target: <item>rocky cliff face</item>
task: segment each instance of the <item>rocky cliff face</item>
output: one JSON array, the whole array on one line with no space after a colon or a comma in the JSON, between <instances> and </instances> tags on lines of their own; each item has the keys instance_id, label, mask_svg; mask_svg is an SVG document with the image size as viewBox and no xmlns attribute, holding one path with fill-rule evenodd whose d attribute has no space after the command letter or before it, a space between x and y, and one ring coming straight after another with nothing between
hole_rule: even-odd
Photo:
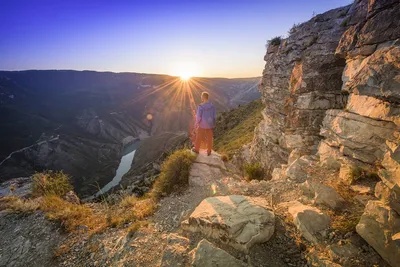
<instances>
[{"instance_id":1,"label":"rocky cliff face","mask_svg":"<svg viewBox=\"0 0 400 267\"><path fill-rule=\"evenodd\" d=\"M340 170L341 175L347 171L359 168L369 172L376 172L382 180L375 189L376 200L370 201L357 227L358 233L393 266L397 266L400 261L400 247L396 233L400 232L400 53L400 0L359 0L349 6L329 11L293 28L289 37L281 41L280 45L270 45L265 56L266 63L260 88L266 108L263 112L264 119L255 131L255 137L250 148L251 158L264 164L270 176L274 169L291 164L303 155L318 154L321 163L330 168Z\"/></svg>"},{"instance_id":2,"label":"rocky cliff face","mask_svg":"<svg viewBox=\"0 0 400 267\"><path fill-rule=\"evenodd\" d=\"M341 77L345 64L345 60L334 55L334 53L340 39L346 28L342 26L343 22L348 16L349 7L336 9L315 17L311 20L295 27L291 30L292 34L279 45L270 45L264 58L266 62L260 89L266 107L263 113L264 119L257 129L251 150L251 155L264 163L270 175L274 168L286 163L290 153L298 155L315 152L321 138L319 134L321 123L328 108L344 108L347 95L341 91Z\"/></svg>"}]
</instances>

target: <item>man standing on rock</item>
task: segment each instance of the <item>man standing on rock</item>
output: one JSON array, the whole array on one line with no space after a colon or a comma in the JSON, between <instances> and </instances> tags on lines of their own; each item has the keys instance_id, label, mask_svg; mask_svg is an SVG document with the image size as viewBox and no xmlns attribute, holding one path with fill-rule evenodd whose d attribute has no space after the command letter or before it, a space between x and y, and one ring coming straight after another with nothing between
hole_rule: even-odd
<instances>
[{"instance_id":1,"label":"man standing on rock","mask_svg":"<svg viewBox=\"0 0 400 267\"><path fill-rule=\"evenodd\" d=\"M207 148L207 155L211 154L213 143L213 128L215 127L216 117L216 111L215 107L209 100L209 95L207 92L203 92L201 95L202 104L199 105L196 116L196 122L195 127L197 127L197 131L194 148L191 150L195 153L199 153L200 146L202 142L206 140Z\"/></svg>"}]
</instances>

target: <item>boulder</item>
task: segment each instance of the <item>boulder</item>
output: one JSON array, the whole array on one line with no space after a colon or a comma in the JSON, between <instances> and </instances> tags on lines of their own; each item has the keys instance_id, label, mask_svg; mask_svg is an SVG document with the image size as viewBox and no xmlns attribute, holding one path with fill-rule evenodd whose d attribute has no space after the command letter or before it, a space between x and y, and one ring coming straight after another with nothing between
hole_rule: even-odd
<instances>
[{"instance_id":1,"label":"boulder","mask_svg":"<svg viewBox=\"0 0 400 267\"><path fill-rule=\"evenodd\" d=\"M312 154L310 150L306 149L301 149L297 148L293 150L292 150L289 156L288 161L288 165L290 165L296 160L300 158L301 156L308 155Z\"/></svg>"},{"instance_id":2,"label":"boulder","mask_svg":"<svg viewBox=\"0 0 400 267\"><path fill-rule=\"evenodd\" d=\"M71 203L76 204L80 204L80 200L78 196L76 195L74 191L69 191L69 193L68 191L64 197L63 196L64 200L65 200Z\"/></svg>"},{"instance_id":3,"label":"boulder","mask_svg":"<svg viewBox=\"0 0 400 267\"><path fill-rule=\"evenodd\" d=\"M375 187L375 196L379 199L386 205L388 205L393 209L399 214L400 214L400 192L399 188L392 188L392 190L387 186L386 186L384 182L378 182Z\"/></svg>"},{"instance_id":4,"label":"boulder","mask_svg":"<svg viewBox=\"0 0 400 267\"><path fill-rule=\"evenodd\" d=\"M320 134L325 137L325 141L329 146L339 147L342 154L369 164L373 164L382 159L387 149L386 142L388 140L396 143L396 138L394 134L395 130L397 127L393 122L376 120L340 110L328 110L324 119Z\"/></svg>"},{"instance_id":5,"label":"boulder","mask_svg":"<svg viewBox=\"0 0 400 267\"><path fill-rule=\"evenodd\" d=\"M297 201L295 201L286 203L288 208L288 212L292 215L293 221L300 232L301 232L302 236L310 242L316 244L320 243L320 237L326 235L326 231L330 225L330 220L329 216L324 213L317 208L311 206L305 205Z\"/></svg>"},{"instance_id":6,"label":"boulder","mask_svg":"<svg viewBox=\"0 0 400 267\"><path fill-rule=\"evenodd\" d=\"M391 208L380 201L369 201L361 218L356 228L357 233L371 245L381 256L384 259L393 267L399 266L400 260L400 243L393 239L400 230L400 216Z\"/></svg>"},{"instance_id":7,"label":"boulder","mask_svg":"<svg viewBox=\"0 0 400 267\"><path fill-rule=\"evenodd\" d=\"M203 239L199 243L195 249L190 252L192 256L192 261L190 266L197 267L223 267L227 266L232 267L244 267L248 265L235 258L231 255L225 251L214 246L207 240Z\"/></svg>"},{"instance_id":8,"label":"boulder","mask_svg":"<svg viewBox=\"0 0 400 267\"><path fill-rule=\"evenodd\" d=\"M321 141L318 148L318 154L320 158L320 163L328 169L337 170L341 169L342 164L341 163L341 158L342 156L338 148L331 147L327 142Z\"/></svg>"},{"instance_id":9,"label":"boulder","mask_svg":"<svg viewBox=\"0 0 400 267\"><path fill-rule=\"evenodd\" d=\"M324 185L317 182L307 181L300 185L300 187L304 194L309 196L309 197L313 198L313 202L316 204L320 204L325 205L331 208L332 209L340 209L346 201L337 193L335 189L329 186Z\"/></svg>"},{"instance_id":10,"label":"boulder","mask_svg":"<svg viewBox=\"0 0 400 267\"><path fill-rule=\"evenodd\" d=\"M392 189L398 187L396 188L400 189L400 144L398 144L387 141L388 149L388 150L385 154L382 162L382 166L386 169L382 169L382 170L379 174L381 178L388 187ZM398 136L400 142L400 135L399 137Z\"/></svg>"},{"instance_id":11,"label":"boulder","mask_svg":"<svg viewBox=\"0 0 400 267\"><path fill-rule=\"evenodd\" d=\"M350 258L355 257L360 253L360 249L356 246L350 242L349 242L342 244L336 243L328 246L327 249L332 259L340 261L345 261Z\"/></svg>"},{"instance_id":12,"label":"boulder","mask_svg":"<svg viewBox=\"0 0 400 267\"><path fill-rule=\"evenodd\" d=\"M202 233L204 235L228 244L233 247L246 253L254 244L261 243L268 241L274 232L275 226L275 216L265 199L258 197L249 197L238 195L232 195L226 196L210 197L203 200L196 208L187 220L182 222L182 228L189 231Z\"/></svg>"},{"instance_id":13,"label":"boulder","mask_svg":"<svg viewBox=\"0 0 400 267\"><path fill-rule=\"evenodd\" d=\"M16 178L8 180L2 183L0 183L0 197L11 196L9 195L17 196L22 198L26 198L30 196L32 192L32 177L18 177L20 178Z\"/></svg>"},{"instance_id":14,"label":"boulder","mask_svg":"<svg viewBox=\"0 0 400 267\"><path fill-rule=\"evenodd\" d=\"M308 170L311 166L313 162L310 156L303 156L293 162L287 169L286 171L286 175L289 180L299 183L304 182L308 177Z\"/></svg>"},{"instance_id":15,"label":"boulder","mask_svg":"<svg viewBox=\"0 0 400 267\"><path fill-rule=\"evenodd\" d=\"M188 255L188 250L190 243L189 239L183 237L176 234L170 234L167 239L167 245L164 250L161 262L160 267L164 267L187 266L188 260L187 253Z\"/></svg>"},{"instance_id":16,"label":"boulder","mask_svg":"<svg viewBox=\"0 0 400 267\"><path fill-rule=\"evenodd\" d=\"M281 168L274 168L272 173L271 176L272 174L272 179L270 180L280 180L284 178L285 176L285 174L286 170Z\"/></svg>"}]
</instances>

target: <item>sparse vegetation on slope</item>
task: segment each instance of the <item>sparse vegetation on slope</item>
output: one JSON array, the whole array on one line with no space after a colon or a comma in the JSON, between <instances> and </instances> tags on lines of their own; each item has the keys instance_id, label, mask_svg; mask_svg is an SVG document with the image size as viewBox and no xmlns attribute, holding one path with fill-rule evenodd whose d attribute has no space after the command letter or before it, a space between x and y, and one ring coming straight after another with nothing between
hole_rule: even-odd
<instances>
[{"instance_id":1,"label":"sparse vegetation on slope","mask_svg":"<svg viewBox=\"0 0 400 267\"><path fill-rule=\"evenodd\" d=\"M276 46L281 44L282 38L283 37L278 36L276 37L275 37L267 41L267 46L270 45Z\"/></svg>"},{"instance_id":2,"label":"sparse vegetation on slope","mask_svg":"<svg viewBox=\"0 0 400 267\"><path fill-rule=\"evenodd\" d=\"M234 153L241 149L243 145L251 142L253 138L253 133L255 128L262 119L261 111L265 107L260 100L256 100L247 104L223 113L219 114L217 118L217 124L214 133L214 149L221 153L227 154L230 159Z\"/></svg>"},{"instance_id":3,"label":"sparse vegetation on slope","mask_svg":"<svg viewBox=\"0 0 400 267\"><path fill-rule=\"evenodd\" d=\"M177 150L169 156L166 160L162 165L160 174L153 186L153 188L150 194L154 198L158 199L163 196L169 195L176 187L181 187L187 185L188 181L190 168L195 158L188 150Z\"/></svg>"},{"instance_id":4,"label":"sparse vegetation on slope","mask_svg":"<svg viewBox=\"0 0 400 267\"><path fill-rule=\"evenodd\" d=\"M90 232L97 232L103 230L107 226L106 223L105 216L101 214L95 214L93 210L85 205L71 203L64 200L57 196L52 195L44 196L39 208L44 211L48 219L53 220L60 222L64 229L69 232L77 230L79 226L85 227Z\"/></svg>"},{"instance_id":5,"label":"sparse vegetation on slope","mask_svg":"<svg viewBox=\"0 0 400 267\"><path fill-rule=\"evenodd\" d=\"M14 196L6 196L8 197L4 197L0 198L0 211L3 210L12 210L18 213L23 213L25 214L33 212L39 208L39 204L37 201L29 199L22 199L18 197Z\"/></svg>"},{"instance_id":6,"label":"sparse vegetation on slope","mask_svg":"<svg viewBox=\"0 0 400 267\"><path fill-rule=\"evenodd\" d=\"M37 196L54 195L63 197L69 191L73 190L73 187L70 182L70 177L62 172L45 171L38 173L34 174L33 179L32 191L33 195Z\"/></svg>"},{"instance_id":7,"label":"sparse vegetation on slope","mask_svg":"<svg viewBox=\"0 0 400 267\"><path fill-rule=\"evenodd\" d=\"M157 207L156 199L152 198L140 198L130 195L126 195L120 198L120 200L111 205L105 199L103 202L89 205L85 204L80 204L79 201L73 203L68 201L65 196L67 192L71 191L72 187L69 181L69 177L61 172L46 171L42 173L35 173L33 180L33 192L32 197L26 199L15 196L4 197L0 198L0 210L6 210L9 212L27 214L39 210L43 211L47 219L58 222L65 231L70 232L84 230L91 234L101 232L110 227L123 227L131 223L137 223L137 225L143 225L142 220L154 213Z\"/></svg>"},{"instance_id":8,"label":"sparse vegetation on slope","mask_svg":"<svg viewBox=\"0 0 400 267\"><path fill-rule=\"evenodd\" d=\"M265 176L265 171L261 164L259 163L248 163L244 165L243 168L245 172L247 180L251 181L252 180L263 180Z\"/></svg>"}]
</instances>

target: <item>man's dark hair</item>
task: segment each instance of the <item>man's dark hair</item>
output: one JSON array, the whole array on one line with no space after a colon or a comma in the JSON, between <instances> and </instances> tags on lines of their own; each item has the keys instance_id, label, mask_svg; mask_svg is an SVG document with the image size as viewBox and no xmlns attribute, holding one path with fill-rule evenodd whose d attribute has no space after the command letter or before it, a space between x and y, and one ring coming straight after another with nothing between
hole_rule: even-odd
<instances>
[{"instance_id":1,"label":"man's dark hair","mask_svg":"<svg viewBox=\"0 0 400 267\"><path fill-rule=\"evenodd\" d=\"M209 94L206 92L202 92L202 94L201 94L203 98L204 98L208 100L209 98Z\"/></svg>"}]
</instances>

